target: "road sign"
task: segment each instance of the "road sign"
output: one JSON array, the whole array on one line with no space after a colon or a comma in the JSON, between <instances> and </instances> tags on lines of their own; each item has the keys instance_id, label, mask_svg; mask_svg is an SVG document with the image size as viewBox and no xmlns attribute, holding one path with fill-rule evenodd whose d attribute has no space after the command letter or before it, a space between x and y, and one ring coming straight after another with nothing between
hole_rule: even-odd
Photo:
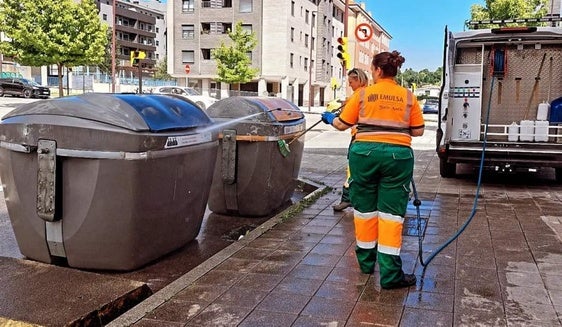
<instances>
[{"instance_id":1,"label":"road sign","mask_svg":"<svg viewBox=\"0 0 562 327\"><path fill-rule=\"evenodd\" d=\"M368 41L372 38L373 34L373 29L371 25L367 23L361 23L356 27L355 32L356 39L362 42L364 42Z\"/></svg>"},{"instance_id":2,"label":"road sign","mask_svg":"<svg viewBox=\"0 0 562 327\"><path fill-rule=\"evenodd\" d=\"M189 74L191 69L190 70L190 66L191 65L187 64L185 66L185 73L188 74Z\"/></svg>"}]
</instances>

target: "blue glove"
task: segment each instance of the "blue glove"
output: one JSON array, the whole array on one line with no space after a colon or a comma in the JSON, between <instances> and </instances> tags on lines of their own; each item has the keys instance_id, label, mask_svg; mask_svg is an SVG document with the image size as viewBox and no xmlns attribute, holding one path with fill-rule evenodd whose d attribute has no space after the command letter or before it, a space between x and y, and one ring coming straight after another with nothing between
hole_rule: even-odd
<instances>
[{"instance_id":1,"label":"blue glove","mask_svg":"<svg viewBox=\"0 0 562 327\"><path fill-rule=\"evenodd\" d=\"M322 112L321 118L322 116L322 121L327 124L332 125L333 122L336 117L336 116L334 113L327 111L323 113Z\"/></svg>"}]
</instances>

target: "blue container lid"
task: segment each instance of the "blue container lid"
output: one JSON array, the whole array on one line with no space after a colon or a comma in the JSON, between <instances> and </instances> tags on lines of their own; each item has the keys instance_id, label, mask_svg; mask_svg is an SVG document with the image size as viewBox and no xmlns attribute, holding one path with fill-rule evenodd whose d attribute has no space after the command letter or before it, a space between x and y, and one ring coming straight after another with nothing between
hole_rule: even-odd
<instances>
[{"instance_id":1,"label":"blue container lid","mask_svg":"<svg viewBox=\"0 0 562 327\"><path fill-rule=\"evenodd\" d=\"M550 115L549 119L550 123L562 123L562 97L559 97L551 102L550 113Z\"/></svg>"},{"instance_id":2,"label":"blue container lid","mask_svg":"<svg viewBox=\"0 0 562 327\"><path fill-rule=\"evenodd\" d=\"M137 132L160 132L193 128L212 124L211 118L195 104L187 99L171 95L148 95L126 94L89 93L87 94L39 101L23 105L5 115L2 119L28 115L52 115L67 116L104 123Z\"/></svg>"}]
</instances>

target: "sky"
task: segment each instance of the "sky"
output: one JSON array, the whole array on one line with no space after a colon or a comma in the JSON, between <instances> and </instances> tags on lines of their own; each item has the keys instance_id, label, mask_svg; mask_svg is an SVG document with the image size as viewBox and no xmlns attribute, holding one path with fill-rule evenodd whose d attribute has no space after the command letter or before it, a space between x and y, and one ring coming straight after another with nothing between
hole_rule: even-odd
<instances>
[{"instance_id":1,"label":"sky","mask_svg":"<svg viewBox=\"0 0 562 327\"><path fill-rule=\"evenodd\" d=\"M470 7L474 4L486 5L484 0L431 0L427 1L407 0L363 0L366 5L366 11L370 13L376 22L391 35L390 50L398 50L406 60L401 69L411 68L415 71L426 69L433 72L442 65L443 48L445 25L449 31L455 32L464 31L464 22L470 19ZM356 0L357 4L361 0Z\"/></svg>"}]
</instances>

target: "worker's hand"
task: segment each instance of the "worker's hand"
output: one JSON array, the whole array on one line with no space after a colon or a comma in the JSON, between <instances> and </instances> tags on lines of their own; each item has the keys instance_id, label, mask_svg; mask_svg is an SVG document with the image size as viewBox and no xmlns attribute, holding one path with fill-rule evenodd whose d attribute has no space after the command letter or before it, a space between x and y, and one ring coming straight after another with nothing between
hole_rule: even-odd
<instances>
[{"instance_id":1,"label":"worker's hand","mask_svg":"<svg viewBox=\"0 0 562 327\"><path fill-rule=\"evenodd\" d=\"M327 124L332 125L333 122L336 117L336 116L334 113L327 111L323 113L322 114L322 121Z\"/></svg>"}]
</instances>

